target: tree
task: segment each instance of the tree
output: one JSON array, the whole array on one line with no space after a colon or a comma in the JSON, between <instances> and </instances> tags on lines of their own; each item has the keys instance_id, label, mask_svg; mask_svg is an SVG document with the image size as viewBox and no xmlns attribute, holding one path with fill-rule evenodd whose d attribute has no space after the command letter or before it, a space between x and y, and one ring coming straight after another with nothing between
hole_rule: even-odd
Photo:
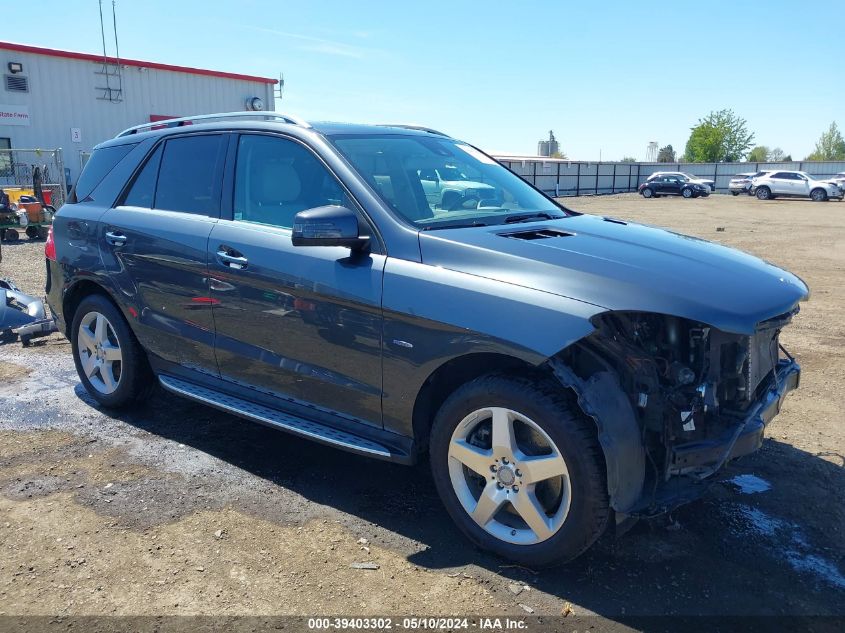
<instances>
[{"instance_id":1,"label":"tree","mask_svg":"<svg viewBox=\"0 0 845 633\"><path fill-rule=\"evenodd\" d=\"M784 161L784 153L782 149L778 147L774 147L769 153L768 156L768 161L773 162L780 162Z\"/></svg>"},{"instance_id":2,"label":"tree","mask_svg":"<svg viewBox=\"0 0 845 633\"><path fill-rule=\"evenodd\" d=\"M671 144L669 144L659 150L657 158L657 162L662 163L672 163L676 162L676 153Z\"/></svg>"},{"instance_id":3,"label":"tree","mask_svg":"<svg viewBox=\"0 0 845 633\"><path fill-rule=\"evenodd\" d=\"M747 157L747 161L752 162L767 162L769 158L770 151L768 147L760 145L753 148Z\"/></svg>"},{"instance_id":4,"label":"tree","mask_svg":"<svg viewBox=\"0 0 845 633\"><path fill-rule=\"evenodd\" d=\"M794 160L792 159L791 154L783 157L781 162L791 162Z\"/></svg>"},{"instance_id":5,"label":"tree","mask_svg":"<svg viewBox=\"0 0 845 633\"><path fill-rule=\"evenodd\" d=\"M815 151L808 155L805 160L827 161L832 160L845 160L845 140L839 130L835 121L831 123L827 132L824 132L816 144Z\"/></svg>"},{"instance_id":6,"label":"tree","mask_svg":"<svg viewBox=\"0 0 845 633\"><path fill-rule=\"evenodd\" d=\"M636 163L637 159L633 157L628 156L621 158L620 162L625 163Z\"/></svg>"},{"instance_id":7,"label":"tree","mask_svg":"<svg viewBox=\"0 0 845 633\"><path fill-rule=\"evenodd\" d=\"M549 157L554 158L566 160L568 159L568 156L564 153L566 152L558 151L554 151Z\"/></svg>"},{"instance_id":8,"label":"tree","mask_svg":"<svg viewBox=\"0 0 845 633\"><path fill-rule=\"evenodd\" d=\"M714 111L699 121L697 125L692 128L690 137L686 144L685 153L686 159L691 162L733 162L742 159L752 145L754 134L747 131L747 122L727 108L719 111Z\"/></svg>"}]
</instances>

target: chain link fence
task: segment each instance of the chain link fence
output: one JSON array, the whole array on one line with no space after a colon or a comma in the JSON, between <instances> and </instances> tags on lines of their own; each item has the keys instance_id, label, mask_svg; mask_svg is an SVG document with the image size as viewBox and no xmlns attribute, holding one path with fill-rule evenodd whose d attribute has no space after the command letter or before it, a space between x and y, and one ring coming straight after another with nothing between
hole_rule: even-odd
<instances>
[{"instance_id":1,"label":"chain link fence","mask_svg":"<svg viewBox=\"0 0 845 633\"><path fill-rule=\"evenodd\" d=\"M52 150L32 149L0 149L0 188L11 191L26 190L26 195L32 195L38 198L45 204L60 208L66 200L67 186L67 178L61 149Z\"/></svg>"}]
</instances>

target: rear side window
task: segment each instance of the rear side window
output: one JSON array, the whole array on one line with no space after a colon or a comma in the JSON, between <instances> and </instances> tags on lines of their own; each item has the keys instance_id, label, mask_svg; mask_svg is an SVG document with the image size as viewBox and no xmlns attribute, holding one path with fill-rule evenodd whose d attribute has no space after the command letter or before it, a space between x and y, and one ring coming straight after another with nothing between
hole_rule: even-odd
<instances>
[{"instance_id":1,"label":"rear side window","mask_svg":"<svg viewBox=\"0 0 845 633\"><path fill-rule=\"evenodd\" d=\"M129 206L133 206L147 208L152 208L154 201L155 188L158 175L162 152L162 145L159 145L153 154L147 161L135 180L123 204Z\"/></svg>"},{"instance_id":2,"label":"rear side window","mask_svg":"<svg viewBox=\"0 0 845 633\"><path fill-rule=\"evenodd\" d=\"M67 202L71 204L85 200L113 169L138 143L106 147L94 150L71 193Z\"/></svg>"},{"instance_id":3,"label":"rear side window","mask_svg":"<svg viewBox=\"0 0 845 633\"><path fill-rule=\"evenodd\" d=\"M218 216L223 163L225 155L224 135L198 135L171 139L166 141L161 158L154 201L154 208L210 216Z\"/></svg>"}]
</instances>

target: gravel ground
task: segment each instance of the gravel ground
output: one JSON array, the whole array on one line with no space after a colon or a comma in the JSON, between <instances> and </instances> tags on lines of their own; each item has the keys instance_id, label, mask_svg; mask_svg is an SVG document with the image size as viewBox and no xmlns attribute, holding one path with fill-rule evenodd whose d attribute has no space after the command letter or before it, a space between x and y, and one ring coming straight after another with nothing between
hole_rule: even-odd
<instances>
[{"instance_id":1,"label":"gravel ground","mask_svg":"<svg viewBox=\"0 0 845 633\"><path fill-rule=\"evenodd\" d=\"M845 300L841 292L845 254L845 204L778 200L766 203L744 197L646 200L630 194L563 200L574 209L658 225L744 249L793 270L810 284L813 295L782 340L804 367L801 389L789 397L761 452L732 464L705 498L663 519L639 523L621 539L607 539L567 567L538 573L506 564L469 546L444 514L425 466L409 468L369 460L310 443L162 393L137 410L113 417L97 408L77 382L67 342L57 334L32 347L0 346L0 614L414 614L570 614L572 618L600 614L589 623L611 625L633 615L677 614L760 615L845 615L843 468L843 389L845 345ZM42 294L44 281L43 242L4 244L0 275L11 277L25 291Z\"/></svg>"}]
</instances>

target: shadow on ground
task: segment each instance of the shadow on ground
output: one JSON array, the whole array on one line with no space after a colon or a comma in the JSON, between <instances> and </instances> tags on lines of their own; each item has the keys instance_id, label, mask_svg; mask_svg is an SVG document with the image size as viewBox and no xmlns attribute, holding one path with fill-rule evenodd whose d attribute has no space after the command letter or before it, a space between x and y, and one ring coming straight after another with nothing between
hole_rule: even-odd
<instances>
[{"instance_id":1,"label":"shadow on ground","mask_svg":"<svg viewBox=\"0 0 845 633\"><path fill-rule=\"evenodd\" d=\"M355 456L230 416L161 392L149 406L118 418L133 426L216 457L276 487L349 515L341 520L360 533L362 520L386 530L386 546L408 551L407 539L423 544L408 555L412 563L436 570L472 565L514 580L526 582L550 596L608 617L663 614L796 615L845 615L845 587L841 576L843 511L841 500L845 479L841 455L833 462L770 439L759 453L729 467L721 483L714 484L704 499L679 510L670 517L639 523L622 538L606 537L583 556L563 568L537 572L517 567L474 548L452 525L440 503L426 465L409 468ZM765 493L744 496L724 480L735 474L754 472L773 486ZM258 501L243 509L279 520L270 502ZM198 489L215 482L190 482ZM80 386L76 394L87 400Z\"/></svg>"}]
</instances>

